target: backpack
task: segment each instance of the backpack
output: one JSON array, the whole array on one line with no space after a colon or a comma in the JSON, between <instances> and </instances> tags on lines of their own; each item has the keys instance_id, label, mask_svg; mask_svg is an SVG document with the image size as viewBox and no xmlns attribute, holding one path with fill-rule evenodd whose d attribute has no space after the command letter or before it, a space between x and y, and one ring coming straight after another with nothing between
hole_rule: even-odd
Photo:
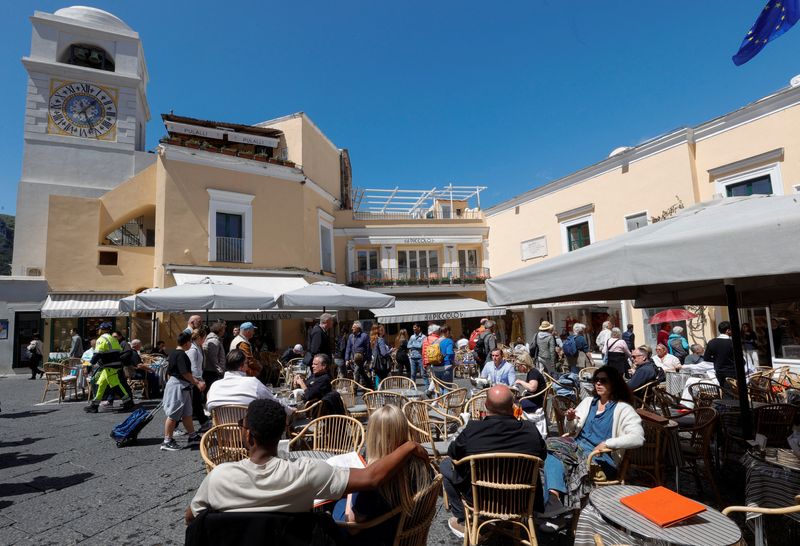
<instances>
[{"instance_id":1,"label":"backpack","mask_svg":"<svg viewBox=\"0 0 800 546\"><path fill-rule=\"evenodd\" d=\"M491 332L487 330L485 330L477 337L475 347L475 352L478 357L479 361L485 361L487 357L486 339Z\"/></svg>"},{"instance_id":2,"label":"backpack","mask_svg":"<svg viewBox=\"0 0 800 546\"><path fill-rule=\"evenodd\" d=\"M655 366L656 370L656 376L655 380L659 382L659 383L667 381L666 380L666 373L661 367Z\"/></svg>"},{"instance_id":3,"label":"backpack","mask_svg":"<svg viewBox=\"0 0 800 546\"><path fill-rule=\"evenodd\" d=\"M468 348L471 350L476 350L477 341L481 334L484 330L477 328L471 334L469 338Z\"/></svg>"},{"instance_id":4,"label":"backpack","mask_svg":"<svg viewBox=\"0 0 800 546\"><path fill-rule=\"evenodd\" d=\"M387 375L391 369L392 363L390 355L382 355L378 346L376 344L375 351L373 354L373 370L376 374L380 376Z\"/></svg>"},{"instance_id":5,"label":"backpack","mask_svg":"<svg viewBox=\"0 0 800 546\"><path fill-rule=\"evenodd\" d=\"M538 343L538 338L536 338L532 344L531 344L529 352L530 356L535 364L537 362L538 356L540 351Z\"/></svg>"},{"instance_id":6,"label":"backpack","mask_svg":"<svg viewBox=\"0 0 800 546\"><path fill-rule=\"evenodd\" d=\"M670 353L676 357L680 360L681 364L683 364L685 359L688 355L688 351L683 348L682 341L682 337L676 337L669 341L669 345Z\"/></svg>"},{"instance_id":7,"label":"backpack","mask_svg":"<svg viewBox=\"0 0 800 546\"><path fill-rule=\"evenodd\" d=\"M425 350L425 358L429 366L441 365L443 361L443 355L439 346L441 339L437 339L435 342L429 343Z\"/></svg>"},{"instance_id":8,"label":"backpack","mask_svg":"<svg viewBox=\"0 0 800 546\"><path fill-rule=\"evenodd\" d=\"M578 352L574 335L570 335L563 343L562 350L566 356L571 357L577 356Z\"/></svg>"}]
</instances>

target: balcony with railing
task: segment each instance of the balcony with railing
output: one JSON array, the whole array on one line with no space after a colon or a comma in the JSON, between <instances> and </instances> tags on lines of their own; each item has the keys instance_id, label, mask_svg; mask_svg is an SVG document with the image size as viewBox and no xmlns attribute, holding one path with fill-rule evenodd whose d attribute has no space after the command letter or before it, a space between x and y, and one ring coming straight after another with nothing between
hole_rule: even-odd
<instances>
[{"instance_id":1,"label":"balcony with railing","mask_svg":"<svg viewBox=\"0 0 800 546\"><path fill-rule=\"evenodd\" d=\"M481 220L485 217L480 209L480 193L487 188L483 186L455 186L451 184L441 188L434 187L427 190L414 190L395 188L389 189L367 188L352 188L351 199L354 220L391 220L414 221L449 220Z\"/></svg>"},{"instance_id":2,"label":"balcony with railing","mask_svg":"<svg viewBox=\"0 0 800 546\"><path fill-rule=\"evenodd\" d=\"M457 288L474 287L482 290L485 282L490 276L488 268L476 267L444 267L442 268L401 268L379 269L351 272L349 282L349 286L368 288L411 288L418 287L423 288L450 287Z\"/></svg>"},{"instance_id":3,"label":"balcony with railing","mask_svg":"<svg viewBox=\"0 0 800 546\"><path fill-rule=\"evenodd\" d=\"M224 237L216 237L216 259L213 261L222 262L241 263L245 262L244 245L244 238Z\"/></svg>"}]
</instances>

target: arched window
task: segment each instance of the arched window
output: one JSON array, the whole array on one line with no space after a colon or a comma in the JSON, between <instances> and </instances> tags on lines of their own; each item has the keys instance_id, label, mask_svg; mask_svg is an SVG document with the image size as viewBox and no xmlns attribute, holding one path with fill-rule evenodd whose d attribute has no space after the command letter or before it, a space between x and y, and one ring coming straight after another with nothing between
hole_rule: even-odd
<instances>
[{"instance_id":1,"label":"arched window","mask_svg":"<svg viewBox=\"0 0 800 546\"><path fill-rule=\"evenodd\" d=\"M68 64L109 71L115 71L115 67L114 62L110 55L103 49L97 46L85 44L72 44L66 50L59 61Z\"/></svg>"}]
</instances>

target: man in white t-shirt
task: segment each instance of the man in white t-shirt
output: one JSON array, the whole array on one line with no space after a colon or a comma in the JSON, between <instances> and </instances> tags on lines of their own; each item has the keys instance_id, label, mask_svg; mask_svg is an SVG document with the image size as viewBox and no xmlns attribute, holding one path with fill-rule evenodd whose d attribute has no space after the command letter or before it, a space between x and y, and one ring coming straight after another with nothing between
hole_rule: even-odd
<instances>
[{"instance_id":1,"label":"man in white t-shirt","mask_svg":"<svg viewBox=\"0 0 800 546\"><path fill-rule=\"evenodd\" d=\"M209 412L218 406L233 405L248 405L255 399L268 399L277 400L270 390L256 377L249 376L241 369L247 359L244 352L235 348L226 355L226 370L223 378L216 381L210 387L207 395L206 408ZM294 411L288 406L284 406L287 415Z\"/></svg>"},{"instance_id":2,"label":"man in white t-shirt","mask_svg":"<svg viewBox=\"0 0 800 546\"><path fill-rule=\"evenodd\" d=\"M658 344L656 348L656 354L652 357L655 364L666 372L670 372L679 371L682 367L680 360L675 355L669 354L667 347L663 344Z\"/></svg>"},{"instance_id":3,"label":"man in white t-shirt","mask_svg":"<svg viewBox=\"0 0 800 546\"><path fill-rule=\"evenodd\" d=\"M190 523L197 514L206 509L229 511L302 512L311 510L315 499L336 500L351 492L379 488L404 466L409 456L414 455L428 462L428 456L424 449L414 442L408 441L387 456L362 469L334 467L323 461L305 458L289 461L277 457L278 443L285 429L285 412L280 404L271 400L256 400L251 403L243 423L242 438L249 451L249 458L236 462L224 463L217 466L205 477L185 513L186 524Z\"/></svg>"}]
</instances>

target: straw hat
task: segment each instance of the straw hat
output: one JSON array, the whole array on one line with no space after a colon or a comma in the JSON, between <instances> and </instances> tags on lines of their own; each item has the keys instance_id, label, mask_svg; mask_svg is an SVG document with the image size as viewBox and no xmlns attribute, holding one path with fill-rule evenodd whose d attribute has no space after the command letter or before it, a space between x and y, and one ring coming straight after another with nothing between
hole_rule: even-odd
<instances>
[{"instance_id":1,"label":"straw hat","mask_svg":"<svg viewBox=\"0 0 800 546\"><path fill-rule=\"evenodd\" d=\"M541 331L548 331L552 329L553 328L552 324L547 321L544 321L540 324L539 329Z\"/></svg>"}]
</instances>

